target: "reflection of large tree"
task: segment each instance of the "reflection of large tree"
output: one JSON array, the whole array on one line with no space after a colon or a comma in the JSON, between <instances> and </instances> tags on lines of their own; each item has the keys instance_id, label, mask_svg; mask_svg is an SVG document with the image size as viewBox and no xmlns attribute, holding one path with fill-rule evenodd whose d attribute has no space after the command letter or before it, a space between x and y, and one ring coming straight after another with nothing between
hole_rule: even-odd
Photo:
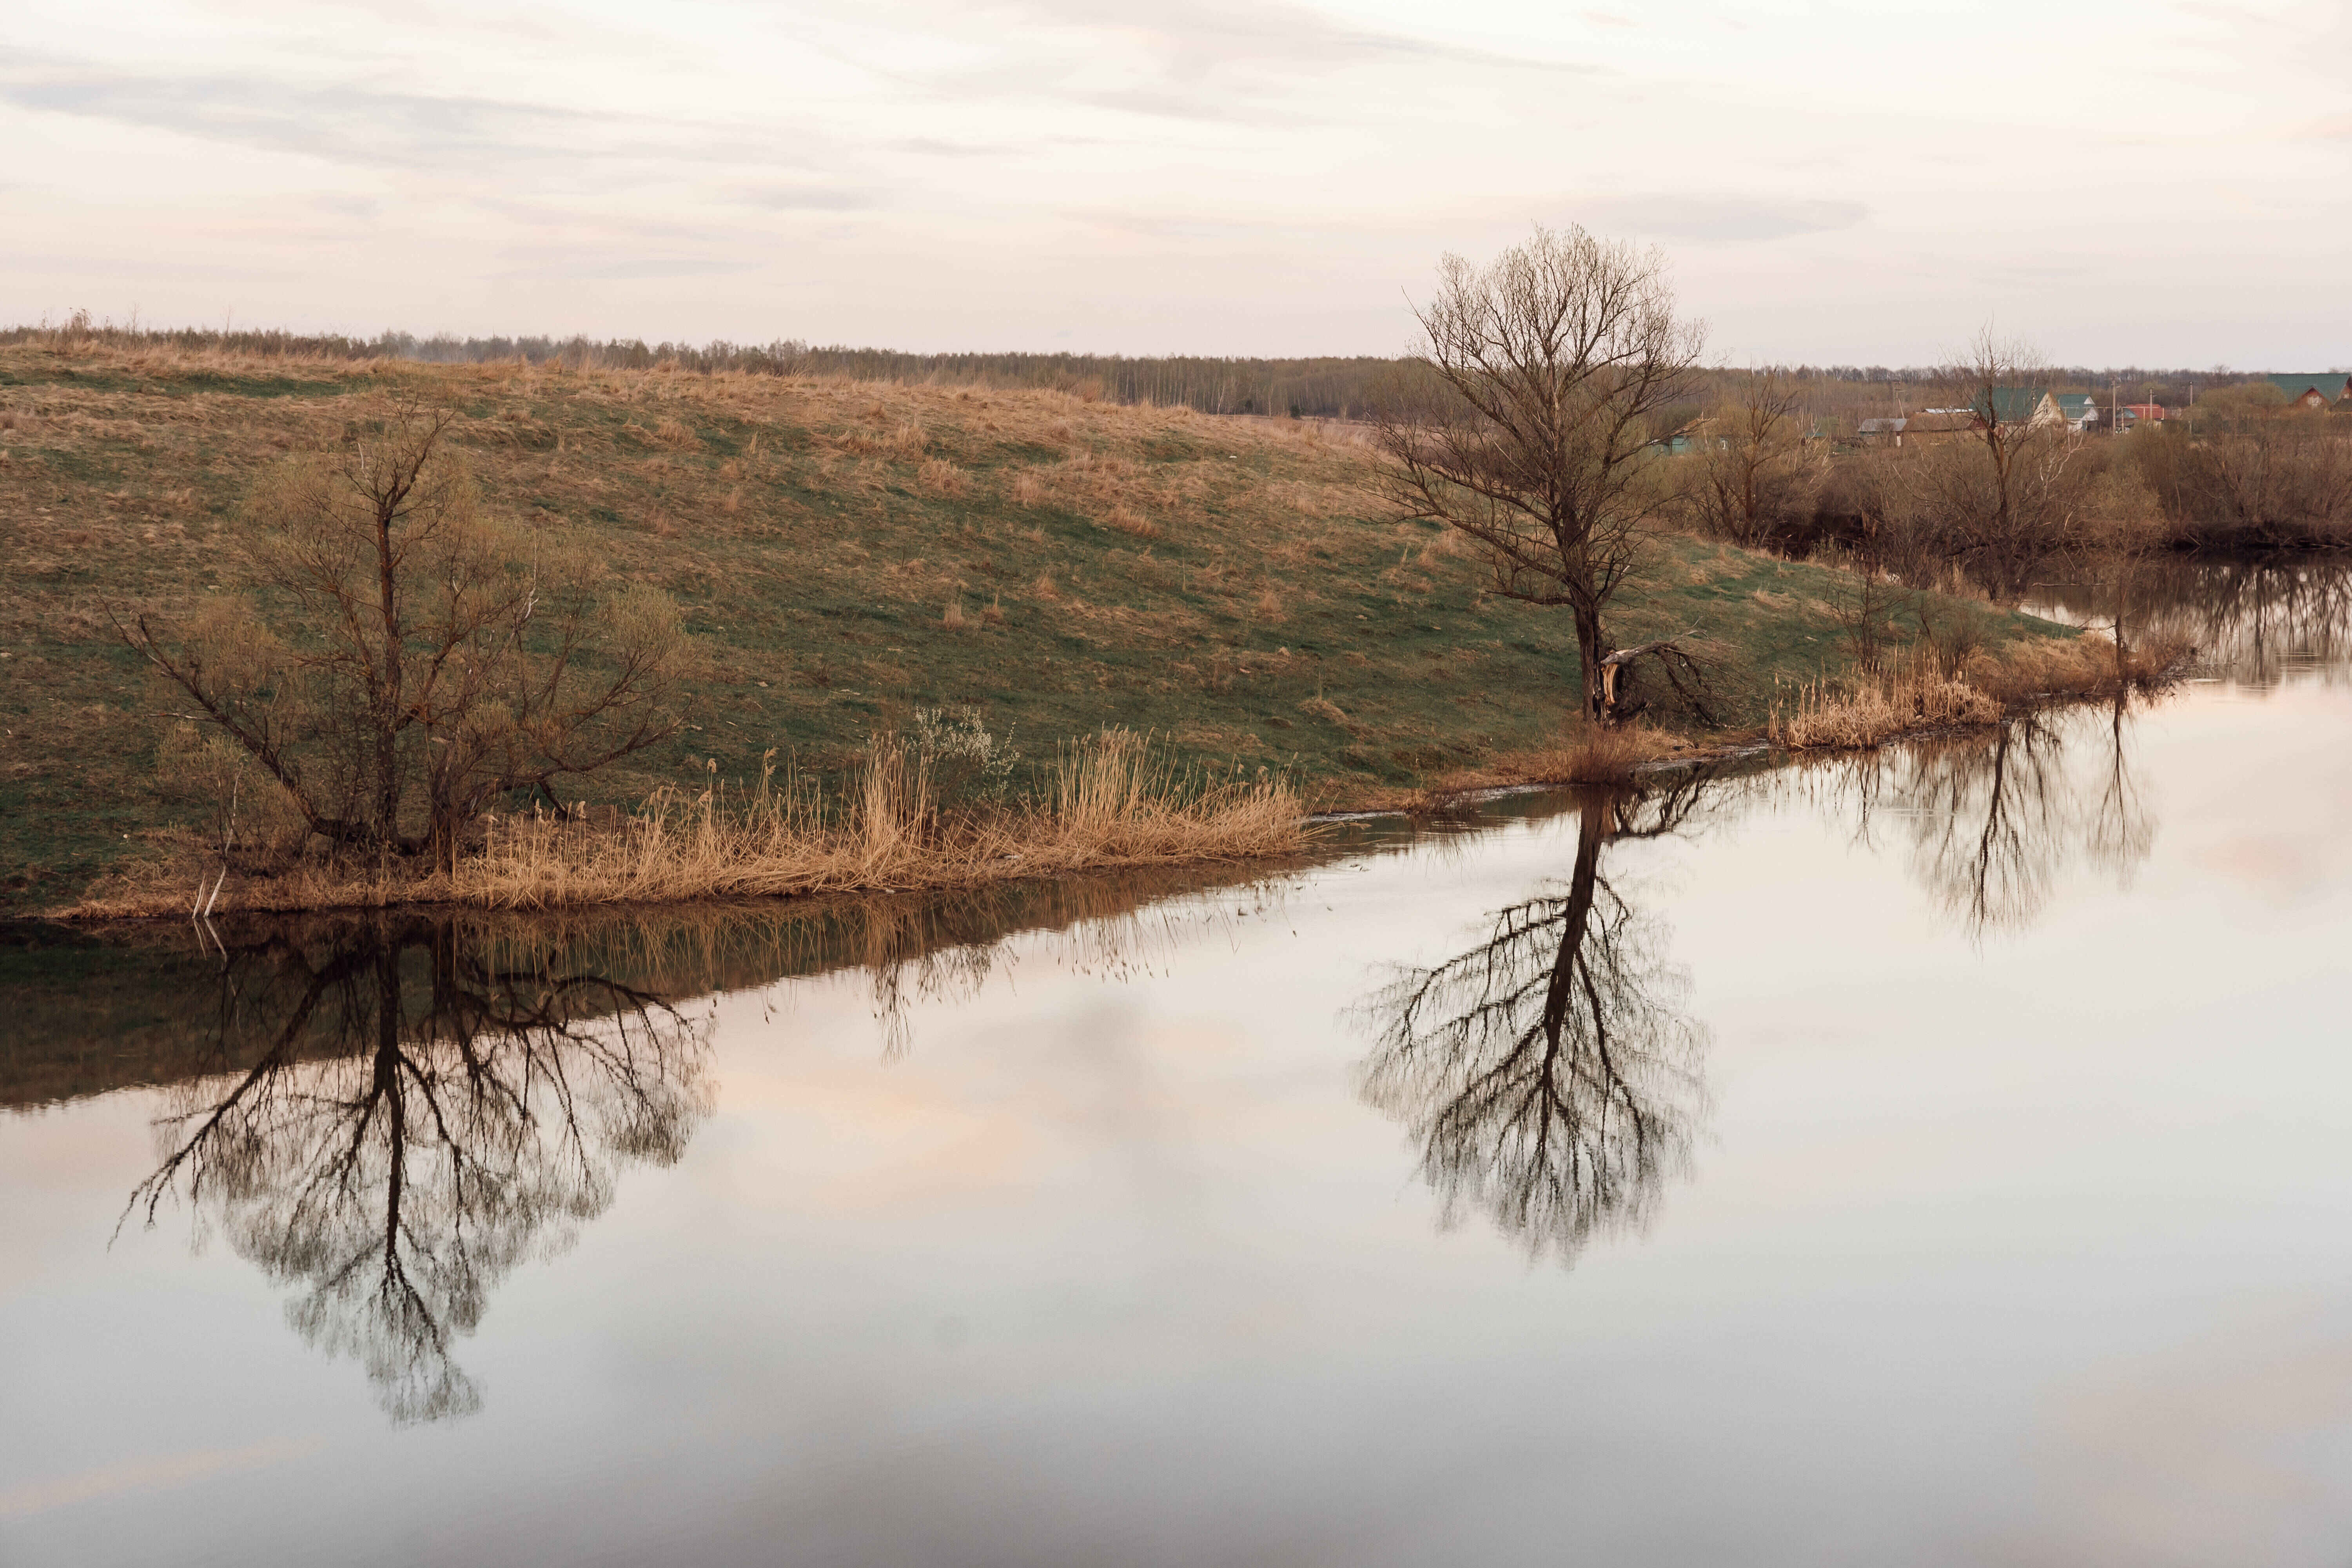
<instances>
[{"instance_id":1,"label":"reflection of large tree","mask_svg":"<svg viewBox=\"0 0 2352 1568\"><path fill-rule=\"evenodd\" d=\"M1565 889L1500 911L1481 944L1436 966L1404 973L1367 1004L1381 1037L1362 1073L1366 1099L1410 1125L1422 1150L1421 1172L1442 1198L1448 1224L1475 1209L1525 1242L1531 1254L1570 1259L1593 1235L1646 1220L1665 1177L1682 1169L1704 1097L1700 1068L1706 1027L1677 1010L1688 981L1665 957L1662 928L1638 913L1601 870L1602 846L1612 838L1664 835L1682 824L1700 796L1697 784L1644 798L1589 796L1580 803L1576 855Z\"/></svg>"},{"instance_id":2,"label":"reflection of large tree","mask_svg":"<svg viewBox=\"0 0 2352 1568\"><path fill-rule=\"evenodd\" d=\"M281 935L229 952L221 979L210 1075L175 1089L175 1111L157 1122L162 1165L133 1196L152 1222L164 1195L177 1190L215 1220L236 1251L295 1290L289 1320L314 1346L362 1361L387 1412L403 1423L466 1414L478 1406L478 1388L452 1359L452 1343L478 1325L492 1289L524 1258L557 1255L612 1201L616 1170L629 1161L674 1162L705 1108L700 1030L650 995L594 973L573 972L546 948L484 940L445 923L351 928L311 942Z\"/></svg>"}]
</instances>

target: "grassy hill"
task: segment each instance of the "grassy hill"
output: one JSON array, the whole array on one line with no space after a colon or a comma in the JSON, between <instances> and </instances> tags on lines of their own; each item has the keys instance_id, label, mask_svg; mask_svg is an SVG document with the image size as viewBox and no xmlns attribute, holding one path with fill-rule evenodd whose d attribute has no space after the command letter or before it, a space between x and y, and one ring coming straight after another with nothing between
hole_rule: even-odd
<instances>
[{"instance_id":1,"label":"grassy hill","mask_svg":"<svg viewBox=\"0 0 2352 1568\"><path fill-rule=\"evenodd\" d=\"M1441 531L1391 518L1370 489L1370 454L1347 428L1091 403L1062 393L894 386L761 375L236 358L91 345L65 351L27 343L0 347L0 903L54 905L185 810L158 786L161 691L110 631L109 610L176 612L239 582L238 504L257 475L292 451L329 445L390 385L425 388L463 410L456 436L493 509L588 542L618 572L660 584L681 601L698 643L687 731L582 793L628 803L663 781L752 775L772 746L819 770L846 763L875 731L907 726L918 707L968 704L1033 758L1108 722L1151 731L1202 762L1294 768L1310 799L1354 801L1554 738L1575 699L1575 653L1568 617L1485 597L1475 561ZM1621 642L1700 626L1719 641L1724 706L1737 723L1760 723L1777 684L1840 667L1835 573L1669 536L1611 626ZM2027 624L1983 611L1996 642Z\"/></svg>"}]
</instances>

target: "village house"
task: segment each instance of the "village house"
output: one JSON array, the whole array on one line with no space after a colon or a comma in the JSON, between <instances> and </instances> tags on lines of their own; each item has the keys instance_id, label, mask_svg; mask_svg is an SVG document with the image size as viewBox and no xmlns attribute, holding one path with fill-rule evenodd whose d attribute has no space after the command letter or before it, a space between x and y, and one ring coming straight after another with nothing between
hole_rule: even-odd
<instances>
[{"instance_id":1,"label":"village house","mask_svg":"<svg viewBox=\"0 0 2352 1568\"><path fill-rule=\"evenodd\" d=\"M1999 425L2037 426L2068 422L2057 398L2045 388L1996 386L1990 390L1989 400L1981 396L1971 404L1970 412Z\"/></svg>"},{"instance_id":2,"label":"village house","mask_svg":"<svg viewBox=\"0 0 2352 1568\"><path fill-rule=\"evenodd\" d=\"M2310 409L2322 409L2341 405L2347 397L2352 397L2352 373L2336 371L2324 373L2269 374L2263 379L2281 393L2289 404Z\"/></svg>"},{"instance_id":3,"label":"village house","mask_svg":"<svg viewBox=\"0 0 2352 1568\"><path fill-rule=\"evenodd\" d=\"M1903 440L1926 447L1970 437L1983 426L1983 420L1971 409L1939 408L1924 410L1910 416L1904 421Z\"/></svg>"}]
</instances>

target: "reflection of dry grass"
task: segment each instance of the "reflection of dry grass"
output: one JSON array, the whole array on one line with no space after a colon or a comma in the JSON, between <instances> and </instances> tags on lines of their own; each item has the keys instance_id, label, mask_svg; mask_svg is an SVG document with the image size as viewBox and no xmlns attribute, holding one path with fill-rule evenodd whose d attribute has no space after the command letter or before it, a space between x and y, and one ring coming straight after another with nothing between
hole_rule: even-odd
<instances>
[{"instance_id":1,"label":"reflection of dry grass","mask_svg":"<svg viewBox=\"0 0 2352 1568\"><path fill-rule=\"evenodd\" d=\"M835 808L800 781L762 779L757 791L733 803L716 786L691 799L665 791L632 816L564 822L535 815L491 823L485 838L451 869L424 877L313 861L234 880L224 908L319 910L440 903L509 910L855 891L950 889L1084 871L1255 860L1296 853L1306 841L1302 805L1286 779L1272 774L1218 782L1179 768L1140 737L1115 729L1064 750L1048 799L1013 808L952 811L943 806L918 756L892 741L876 742L851 800ZM184 857L133 871L95 891L72 912L88 918L186 912L194 863Z\"/></svg>"},{"instance_id":2,"label":"reflection of dry grass","mask_svg":"<svg viewBox=\"0 0 2352 1568\"><path fill-rule=\"evenodd\" d=\"M1477 767L1448 773L1433 786L1404 800L1408 809L1437 808L1470 791L1510 784L1620 784L1633 782L1643 766L1688 750L1685 742L1639 722L1606 727L1580 726L1546 745L1503 753Z\"/></svg>"},{"instance_id":3,"label":"reflection of dry grass","mask_svg":"<svg viewBox=\"0 0 2352 1568\"><path fill-rule=\"evenodd\" d=\"M1934 656L1895 660L1877 672L1863 671L1842 683L1818 682L1803 686L1790 708L1775 710L1769 728L1772 739L1793 749L1864 749L1921 730L1994 724L2021 703L2105 696L2124 689L2143 689L2164 681L2185 658L2188 648L2166 638L2149 638L2119 659L2111 641L2091 633L2075 639L2020 640L1997 656L1979 651L1969 657L1956 677L1944 674Z\"/></svg>"}]
</instances>

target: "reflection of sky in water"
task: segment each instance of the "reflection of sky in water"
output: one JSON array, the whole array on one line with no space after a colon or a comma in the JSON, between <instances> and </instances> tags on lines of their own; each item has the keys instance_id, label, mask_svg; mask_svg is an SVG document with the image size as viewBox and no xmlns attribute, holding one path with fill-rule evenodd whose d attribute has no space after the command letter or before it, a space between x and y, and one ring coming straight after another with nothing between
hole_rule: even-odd
<instances>
[{"instance_id":1,"label":"reflection of sky in water","mask_svg":"<svg viewBox=\"0 0 2352 1568\"><path fill-rule=\"evenodd\" d=\"M2053 719L2042 798L2011 802L2032 900L2021 919L1980 921L1939 882L1994 787L1963 758L1883 774L1865 836L1860 785L1827 769L1727 784L1671 837L1612 836L1597 865L1691 987L1675 1004L1707 1030L1685 1173L1665 1171L1641 1224L1595 1228L1564 1268L1474 1205L1446 1226L1414 1111L1367 1100L1368 995L1485 941L1499 910L1573 889L1582 818L1572 811L1306 873L1278 897L1218 890L1147 916L1144 939L1031 932L898 992L903 1012L877 1020L875 981L853 969L719 997L706 1069L715 1103L675 1165L633 1165L566 1251L515 1266L455 1353L483 1393L478 1415L395 1430L354 1368L288 1331L287 1296L217 1233L192 1258L184 1206L104 1247L129 1187L152 1167L160 1091L124 1092L0 1120L0 1557L12 1563L200 1561L834 1563L1421 1562L2336 1563L2352 1521L2352 1074L2341 1010L2352 907L2352 701L2315 683L2251 701L2197 687L2127 722L2127 774L2144 820L2120 852L2099 834L2113 764L2104 712Z\"/></svg>"}]
</instances>

